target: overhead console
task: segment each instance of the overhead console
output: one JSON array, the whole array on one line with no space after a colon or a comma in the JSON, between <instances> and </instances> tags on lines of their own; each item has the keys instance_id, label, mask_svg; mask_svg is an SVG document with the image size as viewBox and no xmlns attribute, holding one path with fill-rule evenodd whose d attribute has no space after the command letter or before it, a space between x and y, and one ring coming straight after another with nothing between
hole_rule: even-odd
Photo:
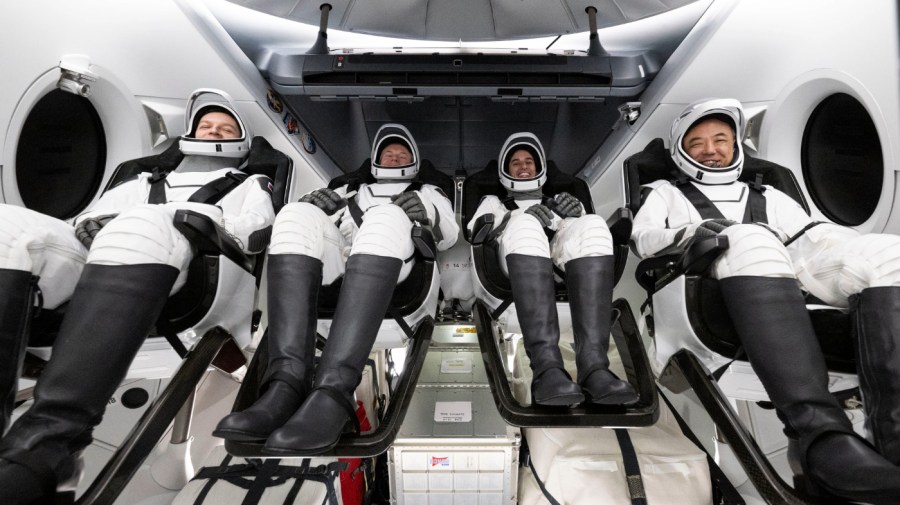
<instances>
[{"instance_id":1,"label":"overhead console","mask_svg":"<svg viewBox=\"0 0 900 505\"><path fill-rule=\"evenodd\" d=\"M570 55L504 54L281 54L275 53L266 68L269 81L278 92L287 95L306 95L318 99L377 98L406 100L431 96L470 96L495 97L500 100L543 100L554 99L601 100L606 97L634 96L640 94L658 70L658 64L648 54L581 56Z\"/></svg>"},{"instance_id":2,"label":"overhead console","mask_svg":"<svg viewBox=\"0 0 900 505\"><path fill-rule=\"evenodd\" d=\"M629 97L639 95L659 70L660 62L652 51L613 55L606 52L597 39L595 11L592 7L588 12L591 21L590 46L586 54L549 54L511 50L497 51L447 53L445 48L439 51L414 53L397 48L388 53L356 52L331 53L325 43L328 9L323 6L318 42L307 52L290 49L274 52L261 70L275 89L283 95L305 95L312 99L329 100L363 99L408 101L433 96L470 96L487 97L503 101L602 101L609 97Z\"/></svg>"}]
</instances>

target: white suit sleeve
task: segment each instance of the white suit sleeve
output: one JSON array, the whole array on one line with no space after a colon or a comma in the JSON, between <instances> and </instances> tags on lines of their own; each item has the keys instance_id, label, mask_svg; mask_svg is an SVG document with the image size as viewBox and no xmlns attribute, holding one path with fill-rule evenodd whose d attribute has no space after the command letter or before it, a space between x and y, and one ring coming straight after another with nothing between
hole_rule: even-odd
<instances>
[{"instance_id":1,"label":"white suit sleeve","mask_svg":"<svg viewBox=\"0 0 900 505\"><path fill-rule=\"evenodd\" d=\"M472 231L477 220L483 215L490 214L494 214L494 227L498 226L508 211L499 199L496 196L490 195L482 198L476 211L467 224L467 228L470 234Z\"/></svg>"},{"instance_id":2,"label":"white suit sleeve","mask_svg":"<svg viewBox=\"0 0 900 505\"><path fill-rule=\"evenodd\" d=\"M436 242L437 249L441 251L448 249L454 245L458 238L459 228L456 222L455 214L450 201L437 187L430 185L423 185L421 189L416 191L426 209L427 218L432 225L439 227L441 240ZM437 233L435 237L437 240Z\"/></svg>"},{"instance_id":3,"label":"white suit sleeve","mask_svg":"<svg viewBox=\"0 0 900 505\"><path fill-rule=\"evenodd\" d=\"M219 202L223 212L219 223L239 244L246 253L254 253L262 251L267 244L275 216L269 187L271 182L266 176L255 175L248 178Z\"/></svg>"},{"instance_id":4,"label":"white suit sleeve","mask_svg":"<svg viewBox=\"0 0 900 505\"><path fill-rule=\"evenodd\" d=\"M700 217L687 200L669 189L674 189L670 184L656 186L648 195L634 219L631 238L632 244L636 252L640 257L644 258L656 255L668 248L676 246L684 242L686 237L691 234L691 226L701 222Z\"/></svg>"},{"instance_id":5,"label":"white suit sleeve","mask_svg":"<svg viewBox=\"0 0 900 505\"><path fill-rule=\"evenodd\" d=\"M145 176L139 176L139 177L123 183L110 190L103 193L98 200L85 211L76 217L73 224L77 224L85 219L109 215L115 215L136 205L146 203L149 195L149 185Z\"/></svg>"}]
</instances>

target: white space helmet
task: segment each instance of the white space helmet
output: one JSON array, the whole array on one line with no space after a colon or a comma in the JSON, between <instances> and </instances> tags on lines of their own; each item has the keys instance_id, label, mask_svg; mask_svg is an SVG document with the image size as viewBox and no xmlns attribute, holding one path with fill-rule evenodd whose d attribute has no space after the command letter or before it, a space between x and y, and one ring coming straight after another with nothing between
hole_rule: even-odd
<instances>
[{"instance_id":1,"label":"white space helmet","mask_svg":"<svg viewBox=\"0 0 900 505\"><path fill-rule=\"evenodd\" d=\"M188 99L185 116L185 134L180 138L179 145L181 151L186 155L200 155L233 158L244 158L249 152L251 135L246 125L236 111L230 96L222 90L202 88L194 91ZM232 116L240 129L240 137L233 139L200 139L194 138L198 124L203 116L210 112L223 112Z\"/></svg>"},{"instance_id":2,"label":"white space helmet","mask_svg":"<svg viewBox=\"0 0 900 505\"><path fill-rule=\"evenodd\" d=\"M744 158L741 143L745 126L744 116L741 103L734 99L705 99L693 103L686 108L673 123L669 140L669 147L670 153L675 163L683 173L697 182L714 185L731 183L737 180L742 170ZM712 116L732 125L735 138L734 153L732 162L729 166L721 168L709 168L696 161L684 150L683 145L684 136L697 122Z\"/></svg>"},{"instance_id":3,"label":"white space helmet","mask_svg":"<svg viewBox=\"0 0 900 505\"><path fill-rule=\"evenodd\" d=\"M376 133L372 146L371 157L371 173L377 179L382 180L386 179L401 180L406 180L414 178L418 172L420 164L419 153L416 143L408 129L398 124L390 123L382 125ZM380 164L381 152L391 144L399 144L405 146L410 152L412 157L409 163L398 166L384 166Z\"/></svg>"},{"instance_id":4,"label":"white space helmet","mask_svg":"<svg viewBox=\"0 0 900 505\"><path fill-rule=\"evenodd\" d=\"M546 181L546 159L543 147L537 137L529 132L521 132L510 135L503 145L498 160L498 172L501 183L508 189L515 192L526 192L539 189ZM507 171L510 160L515 152L524 149L531 153L535 161L536 171L535 176L529 179L517 179L510 175Z\"/></svg>"}]
</instances>

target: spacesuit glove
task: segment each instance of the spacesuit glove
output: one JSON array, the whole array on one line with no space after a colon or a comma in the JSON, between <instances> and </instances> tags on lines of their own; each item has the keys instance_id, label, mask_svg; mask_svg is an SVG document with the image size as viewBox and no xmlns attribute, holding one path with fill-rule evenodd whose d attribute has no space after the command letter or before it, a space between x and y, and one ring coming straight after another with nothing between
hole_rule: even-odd
<instances>
[{"instance_id":1,"label":"spacesuit glove","mask_svg":"<svg viewBox=\"0 0 900 505\"><path fill-rule=\"evenodd\" d=\"M562 192L555 195L553 199L556 203L553 209L553 211L563 218L572 217L574 218L581 217L583 213L580 201L574 196L566 192Z\"/></svg>"},{"instance_id":2,"label":"spacesuit glove","mask_svg":"<svg viewBox=\"0 0 900 505\"><path fill-rule=\"evenodd\" d=\"M725 228L729 227L738 223L732 220L724 219L710 219L704 221L699 224L698 230L710 231L714 234L718 234L725 230Z\"/></svg>"},{"instance_id":3,"label":"spacesuit glove","mask_svg":"<svg viewBox=\"0 0 900 505\"><path fill-rule=\"evenodd\" d=\"M319 188L299 198L299 202L310 203L314 205L330 216L346 205L346 201L337 193L333 190L328 188Z\"/></svg>"},{"instance_id":4,"label":"spacesuit glove","mask_svg":"<svg viewBox=\"0 0 900 505\"><path fill-rule=\"evenodd\" d=\"M411 221L426 225L430 224L427 216L427 212L426 208L418 194L414 191L397 194L391 197L392 204L399 206L404 211Z\"/></svg>"},{"instance_id":5,"label":"spacesuit glove","mask_svg":"<svg viewBox=\"0 0 900 505\"><path fill-rule=\"evenodd\" d=\"M553 213L547 206L540 204L535 204L525 210L525 213L533 216L538 219L542 226L546 228L549 228L553 222Z\"/></svg>"},{"instance_id":6,"label":"spacesuit glove","mask_svg":"<svg viewBox=\"0 0 900 505\"><path fill-rule=\"evenodd\" d=\"M75 232L76 237L86 248L90 248L95 237L100 230L110 221L118 215L116 214L109 214L100 216L87 218L81 221L76 225Z\"/></svg>"},{"instance_id":7,"label":"spacesuit glove","mask_svg":"<svg viewBox=\"0 0 900 505\"><path fill-rule=\"evenodd\" d=\"M695 242L702 239L718 235L728 227L737 223L726 219L709 219L699 223L695 223L684 228L685 232L680 243L684 245Z\"/></svg>"}]
</instances>

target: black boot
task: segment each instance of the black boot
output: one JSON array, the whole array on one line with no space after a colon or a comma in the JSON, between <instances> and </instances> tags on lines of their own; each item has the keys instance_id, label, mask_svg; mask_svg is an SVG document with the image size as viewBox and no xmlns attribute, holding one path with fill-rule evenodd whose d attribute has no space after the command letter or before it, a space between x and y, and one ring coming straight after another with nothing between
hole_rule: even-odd
<instances>
[{"instance_id":1,"label":"black boot","mask_svg":"<svg viewBox=\"0 0 900 505\"><path fill-rule=\"evenodd\" d=\"M638 398L634 389L628 382L619 379L609 371L609 362L608 355L610 332L612 295L614 280L614 256L576 258L565 263L566 280L574 333L577 371L577 382L583 387L587 397L592 403L610 405L633 404Z\"/></svg>"},{"instance_id":2,"label":"black boot","mask_svg":"<svg viewBox=\"0 0 900 505\"><path fill-rule=\"evenodd\" d=\"M828 389L827 369L796 279L740 276L721 279L720 285L724 301L751 364L776 407L790 437L796 439L796 450L803 477L815 487L842 498L875 503L895 503L900 493L900 469L883 458L864 440L856 435L846 414Z\"/></svg>"},{"instance_id":3,"label":"black boot","mask_svg":"<svg viewBox=\"0 0 900 505\"><path fill-rule=\"evenodd\" d=\"M866 289L851 299L854 329L856 340L860 387L866 416L866 428L873 438L875 446L884 457L896 465L900 465L900 287L875 287Z\"/></svg>"},{"instance_id":4,"label":"black boot","mask_svg":"<svg viewBox=\"0 0 900 505\"><path fill-rule=\"evenodd\" d=\"M316 371L313 389L306 401L284 426L272 433L264 448L266 453L308 455L319 454L335 447L347 426L357 426L354 392L361 379L361 374L389 305L403 262L396 258L362 254L350 255L327 342Z\"/></svg>"},{"instance_id":5,"label":"black boot","mask_svg":"<svg viewBox=\"0 0 900 505\"><path fill-rule=\"evenodd\" d=\"M9 504L43 503L55 492L57 483L71 478L78 470L77 454L90 443L92 430L101 420L107 404L125 376L132 360L158 317L179 271L171 266L154 264L117 266L88 264L84 269L67 310L51 358L35 387L34 404L12 427L0 444L0 503Z\"/></svg>"},{"instance_id":6,"label":"black boot","mask_svg":"<svg viewBox=\"0 0 900 505\"><path fill-rule=\"evenodd\" d=\"M559 346L559 327L553 278L553 265L549 258L516 254L508 254L506 258L514 301L519 321L523 334L523 341L533 374L531 389L533 403L541 405L558 406L569 406L584 402L584 397L580 387L572 381L565 369Z\"/></svg>"},{"instance_id":7,"label":"black boot","mask_svg":"<svg viewBox=\"0 0 900 505\"><path fill-rule=\"evenodd\" d=\"M17 389L17 381L21 371L27 343L37 281L37 277L26 271L7 269L0 269L0 403L0 437L5 432L14 406Z\"/></svg>"},{"instance_id":8,"label":"black boot","mask_svg":"<svg viewBox=\"0 0 900 505\"><path fill-rule=\"evenodd\" d=\"M322 261L308 256L292 254L269 255L267 279L269 317L268 340L268 366L261 386L262 396L251 406L244 411L230 414L221 420L213 434L224 439L241 441L264 440L275 430L283 425L299 408L308 395L312 385L313 361L315 351L317 312L317 298L322 279Z\"/></svg>"}]
</instances>

